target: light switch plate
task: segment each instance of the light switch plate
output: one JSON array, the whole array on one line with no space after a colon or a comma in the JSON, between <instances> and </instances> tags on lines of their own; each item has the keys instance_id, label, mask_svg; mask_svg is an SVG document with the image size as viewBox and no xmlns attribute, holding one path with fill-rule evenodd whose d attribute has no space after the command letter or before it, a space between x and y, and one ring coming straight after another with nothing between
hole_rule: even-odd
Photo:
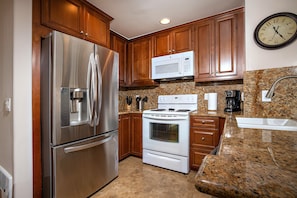
<instances>
[{"instance_id":1,"label":"light switch plate","mask_svg":"<svg viewBox=\"0 0 297 198\"><path fill-rule=\"evenodd\" d=\"M271 102L271 98L266 98L266 93L267 95L268 90L262 90L262 102Z\"/></svg>"},{"instance_id":2,"label":"light switch plate","mask_svg":"<svg viewBox=\"0 0 297 198\"><path fill-rule=\"evenodd\" d=\"M11 110L11 98L6 98L4 102L5 104L5 111L10 112Z\"/></svg>"}]
</instances>

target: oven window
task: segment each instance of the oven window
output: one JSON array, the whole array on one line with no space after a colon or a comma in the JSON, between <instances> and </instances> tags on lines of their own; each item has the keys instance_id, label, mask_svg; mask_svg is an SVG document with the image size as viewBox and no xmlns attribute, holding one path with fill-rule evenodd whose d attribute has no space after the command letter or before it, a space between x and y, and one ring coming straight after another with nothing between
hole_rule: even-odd
<instances>
[{"instance_id":1,"label":"oven window","mask_svg":"<svg viewBox=\"0 0 297 198\"><path fill-rule=\"evenodd\" d=\"M178 124L168 124L154 123L150 123L150 139L155 140L167 142L171 142L178 143L179 141L178 137L179 131L179 129Z\"/></svg>"}]
</instances>

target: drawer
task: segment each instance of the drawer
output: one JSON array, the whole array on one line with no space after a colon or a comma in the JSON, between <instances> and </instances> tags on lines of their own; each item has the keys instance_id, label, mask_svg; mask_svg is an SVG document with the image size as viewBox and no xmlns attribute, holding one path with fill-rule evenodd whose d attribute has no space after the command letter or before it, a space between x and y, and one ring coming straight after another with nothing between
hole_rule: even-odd
<instances>
[{"instance_id":1,"label":"drawer","mask_svg":"<svg viewBox=\"0 0 297 198\"><path fill-rule=\"evenodd\" d=\"M190 121L190 126L193 127L203 128L214 129L218 129L219 127L219 118L217 117L201 117L191 116Z\"/></svg>"},{"instance_id":2,"label":"drawer","mask_svg":"<svg viewBox=\"0 0 297 198\"><path fill-rule=\"evenodd\" d=\"M201 132L200 130L196 130L192 128L191 129L191 145L193 145L193 146L197 144L209 146L215 147L218 143L218 136L216 132Z\"/></svg>"}]
</instances>

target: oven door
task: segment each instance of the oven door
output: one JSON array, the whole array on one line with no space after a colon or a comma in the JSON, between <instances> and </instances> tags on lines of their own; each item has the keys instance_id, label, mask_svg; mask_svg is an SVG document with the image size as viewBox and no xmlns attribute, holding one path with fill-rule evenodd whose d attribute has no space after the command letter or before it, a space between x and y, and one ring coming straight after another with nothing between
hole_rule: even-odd
<instances>
[{"instance_id":1,"label":"oven door","mask_svg":"<svg viewBox=\"0 0 297 198\"><path fill-rule=\"evenodd\" d=\"M188 115L169 117L161 116L155 117L148 115L143 114L143 149L146 149L161 152L178 155L185 156L189 156L189 122Z\"/></svg>"}]
</instances>

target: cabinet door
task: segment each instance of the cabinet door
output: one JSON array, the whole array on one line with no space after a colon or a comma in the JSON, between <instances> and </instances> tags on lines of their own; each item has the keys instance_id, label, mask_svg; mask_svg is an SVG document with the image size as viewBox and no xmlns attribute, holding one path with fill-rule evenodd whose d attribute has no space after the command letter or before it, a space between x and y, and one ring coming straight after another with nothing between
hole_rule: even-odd
<instances>
[{"instance_id":1,"label":"cabinet door","mask_svg":"<svg viewBox=\"0 0 297 198\"><path fill-rule=\"evenodd\" d=\"M198 82L214 81L242 79L245 66L244 45L244 11L242 8L203 20L197 22L195 29L195 57L196 65L195 81Z\"/></svg>"},{"instance_id":2,"label":"cabinet door","mask_svg":"<svg viewBox=\"0 0 297 198\"><path fill-rule=\"evenodd\" d=\"M190 168L193 170L198 170L205 156L209 154L211 151L212 150L207 151L209 150L205 150L197 149L194 148L190 150Z\"/></svg>"},{"instance_id":3,"label":"cabinet door","mask_svg":"<svg viewBox=\"0 0 297 198\"><path fill-rule=\"evenodd\" d=\"M119 128L118 132L119 144L119 160L121 160L125 158L130 155L130 143L131 139L130 132L130 115L128 114L124 114L126 115L120 115L119 118Z\"/></svg>"},{"instance_id":4,"label":"cabinet door","mask_svg":"<svg viewBox=\"0 0 297 198\"><path fill-rule=\"evenodd\" d=\"M196 71L195 78L199 79L200 78L207 78L212 77L215 75L215 71L213 66L214 64L214 49L213 51L214 45L214 21L209 19L208 20L204 20L197 23L195 29L195 53Z\"/></svg>"},{"instance_id":5,"label":"cabinet door","mask_svg":"<svg viewBox=\"0 0 297 198\"><path fill-rule=\"evenodd\" d=\"M126 86L126 65L127 47L127 42L125 39L118 36L114 34L111 34L111 49L119 53L119 85L122 86Z\"/></svg>"},{"instance_id":6,"label":"cabinet door","mask_svg":"<svg viewBox=\"0 0 297 198\"><path fill-rule=\"evenodd\" d=\"M131 114L131 132L132 138L131 144L132 142L131 149L131 154L136 156L138 157L142 157L142 114Z\"/></svg>"},{"instance_id":7,"label":"cabinet door","mask_svg":"<svg viewBox=\"0 0 297 198\"><path fill-rule=\"evenodd\" d=\"M95 11L92 9L88 7L86 7L84 14L85 18L84 23L84 30L85 38L90 41L106 47L109 47L109 34L110 36L109 29L109 21L105 19Z\"/></svg>"},{"instance_id":8,"label":"cabinet door","mask_svg":"<svg viewBox=\"0 0 297 198\"><path fill-rule=\"evenodd\" d=\"M151 68L152 48L152 44L150 36L149 38L143 38L129 43L128 47L128 51L129 55L128 58L129 82L129 86L135 87L140 86L151 86L155 85L155 83L151 78Z\"/></svg>"},{"instance_id":9,"label":"cabinet door","mask_svg":"<svg viewBox=\"0 0 297 198\"><path fill-rule=\"evenodd\" d=\"M186 27L178 28L172 31L171 36L172 34L172 47L171 52L174 53L178 53L192 50L193 49L192 35L192 26L184 26Z\"/></svg>"},{"instance_id":10,"label":"cabinet door","mask_svg":"<svg viewBox=\"0 0 297 198\"><path fill-rule=\"evenodd\" d=\"M243 12L236 13L231 13L220 16L215 19L215 25L216 33L215 37L216 43L216 74L217 78L228 79L235 79L242 78L242 71L245 66L244 63L244 55L243 51L244 47L244 43L243 39L244 37L244 33L243 29L244 27Z\"/></svg>"},{"instance_id":11,"label":"cabinet door","mask_svg":"<svg viewBox=\"0 0 297 198\"><path fill-rule=\"evenodd\" d=\"M236 19L234 15L227 15L229 16L225 16L217 18L215 22L216 28L216 76L231 75L236 74L236 23Z\"/></svg>"},{"instance_id":12,"label":"cabinet door","mask_svg":"<svg viewBox=\"0 0 297 198\"><path fill-rule=\"evenodd\" d=\"M83 19L83 7L82 3L78 0L45 0L41 1L42 10L41 14L42 24L51 28L57 30L73 35L78 37L82 37L83 36L79 33L82 31L83 27L82 23Z\"/></svg>"},{"instance_id":13,"label":"cabinet door","mask_svg":"<svg viewBox=\"0 0 297 198\"><path fill-rule=\"evenodd\" d=\"M186 27L176 28L174 30L157 33L153 38L154 57L171 54L176 53L178 53L192 50L193 46L192 37L192 26L184 26Z\"/></svg>"},{"instance_id":14,"label":"cabinet door","mask_svg":"<svg viewBox=\"0 0 297 198\"><path fill-rule=\"evenodd\" d=\"M155 35L153 39L154 45L154 57L165 55L171 54L171 50L172 46L171 45L171 39L170 32L163 32Z\"/></svg>"}]
</instances>

